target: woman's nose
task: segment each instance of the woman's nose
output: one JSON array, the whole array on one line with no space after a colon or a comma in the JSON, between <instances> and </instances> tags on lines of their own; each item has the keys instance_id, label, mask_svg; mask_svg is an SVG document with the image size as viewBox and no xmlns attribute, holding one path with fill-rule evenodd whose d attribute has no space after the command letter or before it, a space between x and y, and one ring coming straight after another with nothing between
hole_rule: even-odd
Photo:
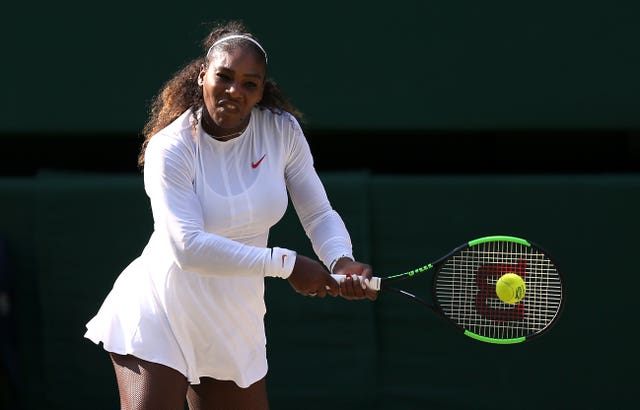
<instances>
[{"instance_id":1,"label":"woman's nose","mask_svg":"<svg viewBox=\"0 0 640 410\"><path fill-rule=\"evenodd\" d=\"M239 91L239 85L234 82L235 83L231 83L226 90L229 95L238 95Z\"/></svg>"}]
</instances>

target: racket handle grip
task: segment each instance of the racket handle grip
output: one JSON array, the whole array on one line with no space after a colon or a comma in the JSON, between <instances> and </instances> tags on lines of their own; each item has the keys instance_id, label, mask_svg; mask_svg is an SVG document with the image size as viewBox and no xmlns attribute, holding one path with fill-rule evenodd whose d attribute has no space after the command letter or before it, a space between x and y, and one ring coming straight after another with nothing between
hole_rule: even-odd
<instances>
[{"instance_id":1,"label":"racket handle grip","mask_svg":"<svg viewBox=\"0 0 640 410\"><path fill-rule=\"evenodd\" d=\"M377 277L373 276L375 277L372 277L368 284L368 287L373 290L379 291L381 286L381 278ZM331 274L332 277L339 283L346 278L346 275L340 274Z\"/></svg>"}]
</instances>

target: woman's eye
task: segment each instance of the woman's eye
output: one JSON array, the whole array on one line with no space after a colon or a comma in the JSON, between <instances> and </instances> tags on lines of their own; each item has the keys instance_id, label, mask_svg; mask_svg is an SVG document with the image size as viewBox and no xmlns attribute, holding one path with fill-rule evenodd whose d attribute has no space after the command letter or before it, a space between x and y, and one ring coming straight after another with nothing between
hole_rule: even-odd
<instances>
[{"instance_id":1,"label":"woman's eye","mask_svg":"<svg viewBox=\"0 0 640 410\"><path fill-rule=\"evenodd\" d=\"M216 76L222 80L226 81L230 81L232 79L229 76L223 73L217 73Z\"/></svg>"},{"instance_id":2,"label":"woman's eye","mask_svg":"<svg viewBox=\"0 0 640 410\"><path fill-rule=\"evenodd\" d=\"M253 89L257 87L257 84L253 82L247 82L249 83L245 83L245 87L250 88L248 89Z\"/></svg>"}]
</instances>

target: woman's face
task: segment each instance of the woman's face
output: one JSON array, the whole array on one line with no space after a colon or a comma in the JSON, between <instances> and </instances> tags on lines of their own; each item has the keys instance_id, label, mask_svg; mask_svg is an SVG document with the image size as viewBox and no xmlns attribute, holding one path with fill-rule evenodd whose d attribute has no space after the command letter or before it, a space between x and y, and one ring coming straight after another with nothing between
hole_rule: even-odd
<instances>
[{"instance_id":1,"label":"woman's face","mask_svg":"<svg viewBox=\"0 0 640 410\"><path fill-rule=\"evenodd\" d=\"M249 48L237 47L228 51L219 51L214 53L207 67L203 67L198 78L198 82L203 88L204 103L209 116L213 121L213 128L219 127L224 130L207 130L207 132L229 132L242 130L248 124L252 108L262 99L266 70L264 60Z\"/></svg>"}]
</instances>

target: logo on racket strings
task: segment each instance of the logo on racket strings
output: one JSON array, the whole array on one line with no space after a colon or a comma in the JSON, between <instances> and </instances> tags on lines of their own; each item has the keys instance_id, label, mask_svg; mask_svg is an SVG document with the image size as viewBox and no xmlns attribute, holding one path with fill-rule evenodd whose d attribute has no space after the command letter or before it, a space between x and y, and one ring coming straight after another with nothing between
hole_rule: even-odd
<instances>
[{"instance_id":1,"label":"logo on racket strings","mask_svg":"<svg viewBox=\"0 0 640 410\"><path fill-rule=\"evenodd\" d=\"M481 316L494 321L503 322L524 320L525 312L524 304L520 303L515 305L506 307L502 305L498 308L491 306L490 302L496 299L495 286L496 281L505 273L512 272L524 279L526 275L526 262L521 260L514 264L485 264L478 269L476 276L476 284L479 289L475 299L475 304L476 310ZM522 297L522 289L516 289L521 294L517 297Z\"/></svg>"}]
</instances>

